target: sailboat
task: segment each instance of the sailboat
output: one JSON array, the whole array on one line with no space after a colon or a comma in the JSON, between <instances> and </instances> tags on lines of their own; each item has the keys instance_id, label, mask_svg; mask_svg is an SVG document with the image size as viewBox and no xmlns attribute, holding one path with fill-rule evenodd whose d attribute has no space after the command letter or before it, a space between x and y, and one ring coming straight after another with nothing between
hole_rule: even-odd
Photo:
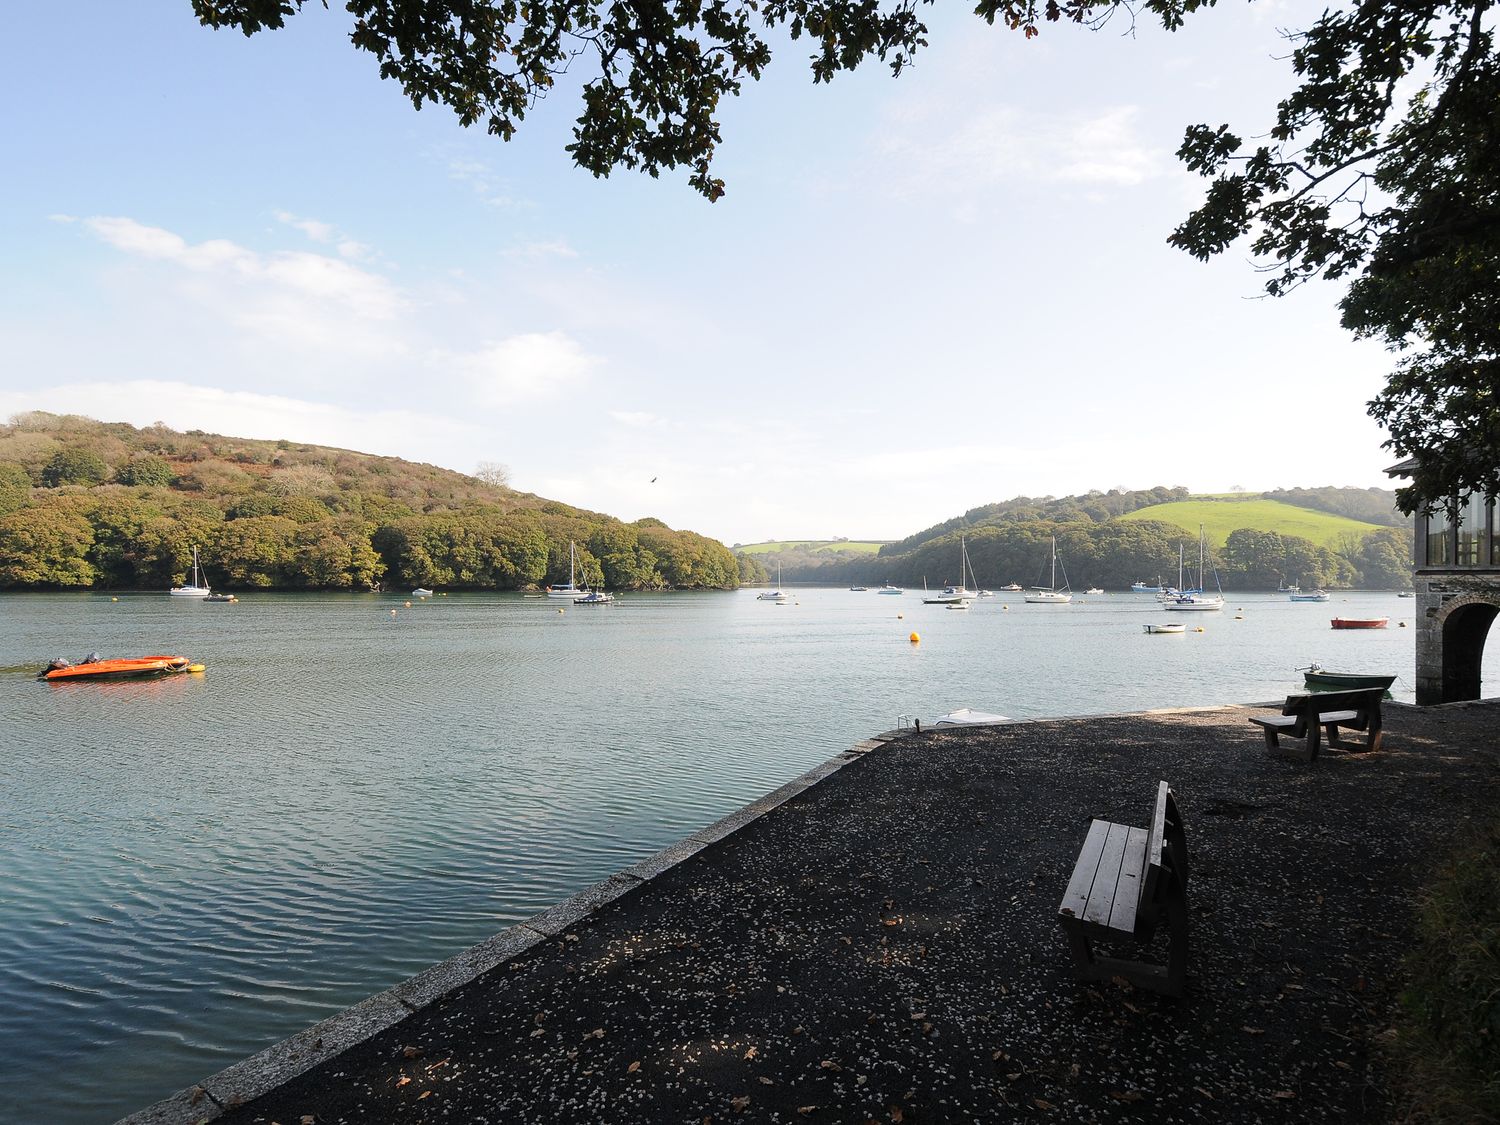
<instances>
[{"instance_id":1,"label":"sailboat","mask_svg":"<svg viewBox=\"0 0 1500 1125\"><path fill-rule=\"evenodd\" d=\"M777 567L777 583L774 589L762 592L757 595L757 600L773 602L784 604L788 601L788 597L781 589L781 569L779 561Z\"/></svg>"},{"instance_id":2,"label":"sailboat","mask_svg":"<svg viewBox=\"0 0 1500 1125\"><path fill-rule=\"evenodd\" d=\"M939 594L923 597L924 604L965 604L978 595L967 587L966 578L972 576L972 569L967 556L965 539L961 536L960 582L957 586L947 585Z\"/></svg>"},{"instance_id":3,"label":"sailboat","mask_svg":"<svg viewBox=\"0 0 1500 1125\"><path fill-rule=\"evenodd\" d=\"M199 565L198 549L195 544L193 551L192 582L182 586L170 588L170 594L174 596L207 598L211 592L210 587L202 583Z\"/></svg>"},{"instance_id":4,"label":"sailboat","mask_svg":"<svg viewBox=\"0 0 1500 1125\"><path fill-rule=\"evenodd\" d=\"M1072 601L1064 569L1064 586L1060 589L1056 586L1057 557L1055 535L1051 540L1051 569L1048 587L1035 586L1023 595L1025 603L1044 604L1067 604Z\"/></svg>"},{"instance_id":5,"label":"sailboat","mask_svg":"<svg viewBox=\"0 0 1500 1125\"><path fill-rule=\"evenodd\" d=\"M1221 611L1225 602L1221 592L1213 596L1206 593L1205 573L1206 541L1203 527L1200 523L1200 560L1197 589L1182 592L1162 603L1165 609L1173 611Z\"/></svg>"},{"instance_id":6,"label":"sailboat","mask_svg":"<svg viewBox=\"0 0 1500 1125\"><path fill-rule=\"evenodd\" d=\"M574 541L570 539L570 571L569 580L566 585L549 586L546 591L548 598L566 598L571 599L582 595L586 592L575 584L576 550Z\"/></svg>"}]
</instances>

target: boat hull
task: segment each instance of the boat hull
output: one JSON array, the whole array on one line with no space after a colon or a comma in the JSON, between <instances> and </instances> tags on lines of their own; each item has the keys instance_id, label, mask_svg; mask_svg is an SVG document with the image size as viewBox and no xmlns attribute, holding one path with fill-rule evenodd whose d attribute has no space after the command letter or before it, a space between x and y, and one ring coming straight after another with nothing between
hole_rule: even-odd
<instances>
[{"instance_id":1,"label":"boat hull","mask_svg":"<svg viewBox=\"0 0 1500 1125\"><path fill-rule=\"evenodd\" d=\"M1331 628L1336 629L1382 629L1387 627L1389 618L1382 617L1374 619L1351 619L1335 618L1331 620Z\"/></svg>"},{"instance_id":2,"label":"boat hull","mask_svg":"<svg viewBox=\"0 0 1500 1125\"><path fill-rule=\"evenodd\" d=\"M1396 675L1345 673L1319 670L1321 671L1305 671L1304 676L1305 686L1313 690L1327 691L1350 690L1364 688L1377 688L1388 691L1396 679Z\"/></svg>"},{"instance_id":3,"label":"boat hull","mask_svg":"<svg viewBox=\"0 0 1500 1125\"><path fill-rule=\"evenodd\" d=\"M1149 634L1180 635L1184 633L1186 626L1180 623L1174 624L1147 624L1143 626L1144 632Z\"/></svg>"},{"instance_id":4,"label":"boat hull","mask_svg":"<svg viewBox=\"0 0 1500 1125\"><path fill-rule=\"evenodd\" d=\"M189 659L179 656L150 656L150 657L97 661L44 671L38 678L54 683L148 678L186 672L190 664Z\"/></svg>"}]
</instances>

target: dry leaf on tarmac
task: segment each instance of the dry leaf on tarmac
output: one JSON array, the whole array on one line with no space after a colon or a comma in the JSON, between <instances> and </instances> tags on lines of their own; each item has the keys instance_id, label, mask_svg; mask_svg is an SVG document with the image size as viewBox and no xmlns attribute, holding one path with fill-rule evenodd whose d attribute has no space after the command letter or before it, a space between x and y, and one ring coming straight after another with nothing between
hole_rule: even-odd
<instances>
[{"instance_id":1,"label":"dry leaf on tarmac","mask_svg":"<svg viewBox=\"0 0 1500 1125\"><path fill-rule=\"evenodd\" d=\"M627 1073L634 1073L639 1070L641 1065L639 1061L632 1061L627 1068Z\"/></svg>"}]
</instances>

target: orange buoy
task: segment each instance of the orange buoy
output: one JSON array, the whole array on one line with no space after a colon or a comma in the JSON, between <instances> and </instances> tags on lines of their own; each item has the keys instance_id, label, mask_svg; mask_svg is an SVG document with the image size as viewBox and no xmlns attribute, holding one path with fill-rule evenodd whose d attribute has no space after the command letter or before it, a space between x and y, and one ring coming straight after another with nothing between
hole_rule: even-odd
<instances>
[{"instance_id":1,"label":"orange buoy","mask_svg":"<svg viewBox=\"0 0 1500 1125\"><path fill-rule=\"evenodd\" d=\"M910 643L915 644L920 644L920 636L916 631L910 632L909 639Z\"/></svg>"}]
</instances>

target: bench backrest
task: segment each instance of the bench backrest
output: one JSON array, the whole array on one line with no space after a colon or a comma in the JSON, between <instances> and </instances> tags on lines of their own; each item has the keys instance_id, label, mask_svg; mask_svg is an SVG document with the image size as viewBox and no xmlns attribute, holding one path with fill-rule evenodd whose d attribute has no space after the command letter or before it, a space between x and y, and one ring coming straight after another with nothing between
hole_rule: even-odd
<instances>
[{"instance_id":1,"label":"bench backrest","mask_svg":"<svg viewBox=\"0 0 1500 1125\"><path fill-rule=\"evenodd\" d=\"M1287 697L1282 715L1309 717L1335 711L1352 710L1362 712L1373 710L1378 712L1384 692L1382 688L1364 688L1330 692L1298 693Z\"/></svg>"},{"instance_id":2,"label":"bench backrest","mask_svg":"<svg viewBox=\"0 0 1500 1125\"><path fill-rule=\"evenodd\" d=\"M1184 825L1173 794L1168 783L1162 780L1158 786L1146 851L1146 865L1141 882L1141 897L1137 913L1138 918L1151 918L1163 903L1169 882L1174 879L1185 892L1188 879L1188 864Z\"/></svg>"}]
</instances>

